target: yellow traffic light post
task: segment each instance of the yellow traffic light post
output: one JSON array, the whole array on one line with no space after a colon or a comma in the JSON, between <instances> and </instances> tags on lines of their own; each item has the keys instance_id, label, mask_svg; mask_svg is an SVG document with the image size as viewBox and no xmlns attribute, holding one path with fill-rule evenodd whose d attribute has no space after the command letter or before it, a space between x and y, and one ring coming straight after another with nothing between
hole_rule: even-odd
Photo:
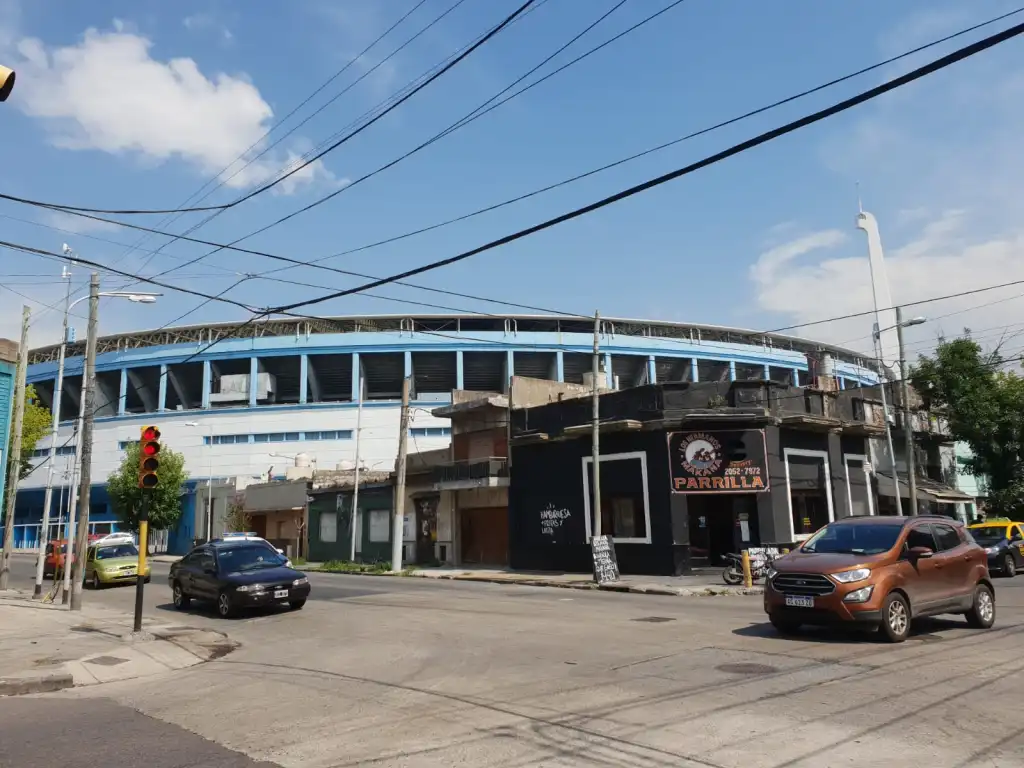
<instances>
[{"instance_id":1,"label":"yellow traffic light post","mask_svg":"<svg viewBox=\"0 0 1024 768\"><path fill-rule=\"evenodd\" d=\"M138 487L142 490L139 517L139 550L134 621L134 632L140 632L142 628L142 617L146 564L148 549L148 519L150 499L150 492L159 485L160 430L154 426L146 426L141 429L138 480Z\"/></svg>"},{"instance_id":2,"label":"yellow traffic light post","mask_svg":"<svg viewBox=\"0 0 1024 768\"><path fill-rule=\"evenodd\" d=\"M16 73L12 70L4 66L0 65L0 102L6 101L14 86L16 77Z\"/></svg>"}]
</instances>

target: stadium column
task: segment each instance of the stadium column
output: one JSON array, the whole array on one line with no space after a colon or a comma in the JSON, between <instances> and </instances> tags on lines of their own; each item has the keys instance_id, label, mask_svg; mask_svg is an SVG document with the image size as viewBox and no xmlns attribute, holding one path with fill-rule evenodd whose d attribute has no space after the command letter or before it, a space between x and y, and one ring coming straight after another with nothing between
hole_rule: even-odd
<instances>
[{"instance_id":1,"label":"stadium column","mask_svg":"<svg viewBox=\"0 0 1024 768\"><path fill-rule=\"evenodd\" d=\"M514 374L514 354L513 350L507 350L506 355L506 373L504 383L504 392L510 392L510 383L511 379Z\"/></svg>"},{"instance_id":2,"label":"stadium column","mask_svg":"<svg viewBox=\"0 0 1024 768\"><path fill-rule=\"evenodd\" d=\"M300 381L299 404L306 404L308 401L308 355L303 353L300 357Z\"/></svg>"},{"instance_id":3,"label":"stadium column","mask_svg":"<svg viewBox=\"0 0 1024 768\"><path fill-rule=\"evenodd\" d=\"M611 390L614 386L614 380L611 353L604 353L603 363L605 371L606 388Z\"/></svg>"},{"instance_id":4,"label":"stadium column","mask_svg":"<svg viewBox=\"0 0 1024 768\"><path fill-rule=\"evenodd\" d=\"M564 354L563 350L556 350L556 369L555 380L558 382L564 382Z\"/></svg>"},{"instance_id":5,"label":"stadium column","mask_svg":"<svg viewBox=\"0 0 1024 768\"><path fill-rule=\"evenodd\" d=\"M127 369L123 368L120 370L119 393L118 408L117 412L118 416L124 416L126 412L128 378Z\"/></svg>"},{"instance_id":6,"label":"stadium column","mask_svg":"<svg viewBox=\"0 0 1024 768\"><path fill-rule=\"evenodd\" d=\"M655 356L649 354L647 364L647 384L657 384L657 377Z\"/></svg>"},{"instance_id":7,"label":"stadium column","mask_svg":"<svg viewBox=\"0 0 1024 768\"><path fill-rule=\"evenodd\" d=\"M697 358L691 358L691 381L695 383L699 381L699 367Z\"/></svg>"},{"instance_id":8,"label":"stadium column","mask_svg":"<svg viewBox=\"0 0 1024 768\"><path fill-rule=\"evenodd\" d=\"M258 357L250 357L250 364L249 391L249 406L254 408L257 404L257 384L259 369Z\"/></svg>"},{"instance_id":9,"label":"stadium column","mask_svg":"<svg viewBox=\"0 0 1024 768\"><path fill-rule=\"evenodd\" d=\"M160 374L158 392L157 412L162 412L166 411L168 374L168 366L165 364L160 364Z\"/></svg>"},{"instance_id":10,"label":"stadium column","mask_svg":"<svg viewBox=\"0 0 1024 768\"><path fill-rule=\"evenodd\" d=\"M736 375L736 365L735 361L729 361L729 373L730 381L736 381L737 376Z\"/></svg>"},{"instance_id":11,"label":"stadium column","mask_svg":"<svg viewBox=\"0 0 1024 768\"><path fill-rule=\"evenodd\" d=\"M793 368L792 371L793 382L793 386L798 387L800 386L800 372L798 368Z\"/></svg>"},{"instance_id":12,"label":"stadium column","mask_svg":"<svg viewBox=\"0 0 1024 768\"><path fill-rule=\"evenodd\" d=\"M404 363L403 361L404 371L403 376L410 380L410 389L412 399L415 399L416 392L415 387L415 382L413 378L414 373L413 366L412 352L408 350L404 352Z\"/></svg>"},{"instance_id":13,"label":"stadium column","mask_svg":"<svg viewBox=\"0 0 1024 768\"><path fill-rule=\"evenodd\" d=\"M210 396L212 388L212 372L210 360L204 360L202 374L202 390L201 407L204 409L210 409Z\"/></svg>"},{"instance_id":14,"label":"stadium column","mask_svg":"<svg viewBox=\"0 0 1024 768\"><path fill-rule=\"evenodd\" d=\"M769 364L764 364L764 372L763 376L764 380L768 381L771 377Z\"/></svg>"},{"instance_id":15,"label":"stadium column","mask_svg":"<svg viewBox=\"0 0 1024 768\"><path fill-rule=\"evenodd\" d=\"M351 394L351 401L357 403L362 399L362 392L360 391L361 375L361 367L360 354L356 352L352 354Z\"/></svg>"},{"instance_id":16,"label":"stadium column","mask_svg":"<svg viewBox=\"0 0 1024 768\"><path fill-rule=\"evenodd\" d=\"M462 350L456 350L456 389L460 390L464 389L464 354Z\"/></svg>"}]
</instances>

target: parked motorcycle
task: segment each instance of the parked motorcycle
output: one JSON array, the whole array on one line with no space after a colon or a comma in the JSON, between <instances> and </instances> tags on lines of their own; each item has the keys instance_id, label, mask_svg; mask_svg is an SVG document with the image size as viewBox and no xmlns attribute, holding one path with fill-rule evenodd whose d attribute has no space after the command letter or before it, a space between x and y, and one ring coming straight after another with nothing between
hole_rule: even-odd
<instances>
[{"instance_id":1,"label":"parked motorcycle","mask_svg":"<svg viewBox=\"0 0 1024 768\"><path fill-rule=\"evenodd\" d=\"M744 581L742 558L740 554L729 553L724 556L727 562L722 574L723 579L726 584L735 586L740 584ZM763 577L774 561L774 556L768 555L762 562L751 562L751 575L754 582Z\"/></svg>"}]
</instances>

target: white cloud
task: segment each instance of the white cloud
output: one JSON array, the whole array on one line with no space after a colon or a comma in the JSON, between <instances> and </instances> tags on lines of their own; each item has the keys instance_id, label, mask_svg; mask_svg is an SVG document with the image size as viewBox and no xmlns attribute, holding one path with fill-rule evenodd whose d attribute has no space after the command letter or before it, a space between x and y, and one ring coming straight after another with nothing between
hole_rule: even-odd
<instances>
[{"instance_id":1,"label":"white cloud","mask_svg":"<svg viewBox=\"0 0 1024 768\"><path fill-rule=\"evenodd\" d=\"M197 32L213 32L219 36L224 42L230 42L234 39L234 35L229 28L214 15L210 13L198 13L184 17L182 21L184 27L190 31Z\"/></svg>"},{"instance_id":2,"label":"white cloud","mask_svg":"<svg viewBox=\"0 0 1024 768\"><path fill-rule=\"evenodd\" d=\"M207 78L191 58L176 58L164 61L152 57L153 42L118 23L112 33L88 29L79 44L50 48L38 39L26 38L18 41L20 109L44 122L55 145L70 150L95 150L133 156L152 163L182 160L207 176L220 172L254 145L258 148L272 118L272 110L253 83L243 75L215 74ZM226 185L242 189L275 174L281 163L290 161L295 153L269 154L233 176ZM334 179L319 161L300 175L293 176L287 191L294 192L302 181Z\"/></svg>"}]
</instances>

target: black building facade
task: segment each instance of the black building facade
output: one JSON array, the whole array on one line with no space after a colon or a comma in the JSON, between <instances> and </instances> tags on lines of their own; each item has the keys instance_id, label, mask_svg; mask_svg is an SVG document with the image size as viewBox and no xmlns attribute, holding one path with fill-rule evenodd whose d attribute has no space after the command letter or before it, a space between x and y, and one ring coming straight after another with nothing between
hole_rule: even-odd
<instances>
[{"instance_id":1,"label":"black building facade","mask_svg":"<svg viewBox=\"0 0 1024 768\"><path fill-rule=\"evenodd\" d=\"M763 544L792 545L833 519L874 512L867 439L884 430L861 390L830 393L761 381L662 384L606 393L600 397L601 530L614 538L620 570L628 574L681 574L698 564L718 565L723 554ZM588 571L591 567L589 538L595 528L592 483L590 400L585 397L512 412L509 503L510 565L518 569Z\"/></svg>"}]
</instances>

